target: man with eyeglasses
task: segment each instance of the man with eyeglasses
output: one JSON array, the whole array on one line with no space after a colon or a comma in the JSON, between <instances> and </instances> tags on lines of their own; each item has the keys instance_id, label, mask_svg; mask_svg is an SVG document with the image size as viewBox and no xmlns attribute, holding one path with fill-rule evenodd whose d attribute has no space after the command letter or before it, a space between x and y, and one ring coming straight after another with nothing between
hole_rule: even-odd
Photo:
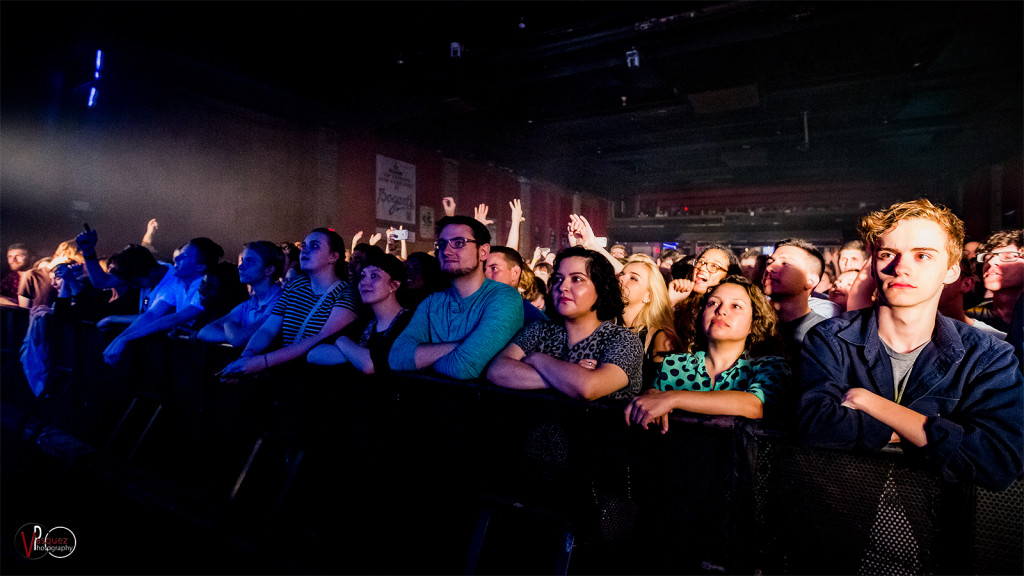
<instances>
[{"instance_id":1,"label":"man with eyeglasses","mask_svg":"<svg viewBox=\"0 0 1024 576\"><path fill-rule=\"evenodd\" d=\"M991 234L979 248L976 258L982 266L982 280L986 289L992 292L992 300L982 303L966 312L968 316L984 322L1001 331L1009 331L1013 312L1024 291L1024 230L1005 230Z\"/></svg>"},{"instance_id":2,"label":"man with eyeglasses","mask_svg":"<svg viewBox=\"0 0 1024 576\"><path fill-rule=\"evenodd\" d=\"M431 369L448 377L461 380L475 379L482 375L489 362L503 349L523 325L523 299L516 288L485 278L484 264L490 251L490 234L485 225L472 217L456 215L444 217L437 222L436 254L443 272L451 279L451 286L446 290L429 295L418 307L408 326L395 341L389 356L389 362L393 370L418 370Z\"/></svg>"}]
</instances>

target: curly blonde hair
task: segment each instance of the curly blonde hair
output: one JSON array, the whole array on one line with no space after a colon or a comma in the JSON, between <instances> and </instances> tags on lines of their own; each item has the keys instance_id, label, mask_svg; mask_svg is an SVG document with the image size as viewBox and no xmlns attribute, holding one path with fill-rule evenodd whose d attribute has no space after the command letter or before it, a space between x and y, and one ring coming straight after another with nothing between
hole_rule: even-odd
<instances>
[{"instance_id":1,"label":"curly blonde hair","mask_svg":"<svg viewBox=\"0 0 1024 576\"><path fill-rule=\"evenodd\" d=\"M860 219L858 229L865 243L870 249L872 256L876 253L879 238L903 220L916 218L936 222L947 235L946 247L949 267L959 262L962 255L965 235L964 223L947 207L934 204L927 199L921 198L916 200L897 203L883 210L875 211Z\"/></svg>"}]
</instances>

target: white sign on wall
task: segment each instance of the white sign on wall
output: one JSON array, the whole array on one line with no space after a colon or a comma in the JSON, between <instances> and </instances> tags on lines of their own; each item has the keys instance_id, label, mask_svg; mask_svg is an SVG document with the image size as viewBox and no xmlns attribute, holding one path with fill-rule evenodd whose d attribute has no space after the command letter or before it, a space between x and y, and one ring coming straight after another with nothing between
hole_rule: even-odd
<instances>
[{"instance_id":1,"label":"white sign on wall","mask_svg":"<svg viewBox=\"0 0 1024 576\"><path fill-rule=\"evenodd\" d=\"M376 199L376 218L382 220L412 224L416 224L416 188L415 165L382 156L377 154Z\"/></svg>"},{"instance_id":2,"label":"white sign on wall","mask_svg":"<svg viewBox=\"0 0 1024 576\"><path fill-rule=\"evenodd\" d=\"M428 206L420 206L420 213L419 226L420 236L427 238L432 238L434 234L435 216L433 208Z\"/></svg>"}]
</instances>

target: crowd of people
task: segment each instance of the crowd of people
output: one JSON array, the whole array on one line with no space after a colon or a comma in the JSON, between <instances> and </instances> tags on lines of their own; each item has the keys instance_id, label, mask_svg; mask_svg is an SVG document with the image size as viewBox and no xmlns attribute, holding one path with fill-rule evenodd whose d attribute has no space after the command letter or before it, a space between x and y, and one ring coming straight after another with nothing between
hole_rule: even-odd
<instances>
[{"instance_id":1,"label":"crowd of people","mask_svg":"<svg viewBox=\"0 0 1024 576\"><path fill-rule=\"evenodd\" d=\"M209 238L196 237L174 251L172 263L158 261L151 248L157 221L150 221L143 241L100 259L98 231L87 229L32 267L26 248L16 243L7 250L10 273L2 278L5 304L32 307L32 319L54 312L92 321L113 334L101 360L116 365L134 340L163 332L238 348L240 356L218 373L224 381L239 381L275 366L298 362L326 365L348 364L364 373L427 371L456 380L485 380L504 389L543 390L585 400L621 400L627 425L668 431L672 411L753 418L797 433L808 445L875 451L894 441L949 480L975 481L986 487L1004 488L1024 470L1024 378L1021 374L1022 296L1024 289L1024 230L1002 230L966 247L963 224L950 210L924 199L902 202L864 216L858 224L861 239L824 252L801 238L780 239L769 254L711 243L692 256L678 250L631 254L624 244L605 247L584 215L570 215L563 249L553 252L537 248L529 259L519 250L519 225L525 220L519 200L509 202L512 226L504 246L490 235L487 205L474 206L474 216L456 214L455 200L445 197L432 251L408 253L401 227L364 238L359 230L348 245L336 230L316 227L299 243L256 240L242 246L237 265L223 261L225 250ZM27 336L21 359L40 387L45 386L45 360Z\"/></svg>"}]
</instances>

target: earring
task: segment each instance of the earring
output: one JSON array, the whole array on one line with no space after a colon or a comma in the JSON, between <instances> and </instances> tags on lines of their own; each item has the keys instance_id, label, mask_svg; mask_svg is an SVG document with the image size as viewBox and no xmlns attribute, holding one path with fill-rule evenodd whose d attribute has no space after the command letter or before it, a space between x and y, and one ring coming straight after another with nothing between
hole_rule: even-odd
<instances>
[{"instance_id":1,"label":"earring","mask_svg":"<svg viewBox=\"0 0 1024 576\"><path fill-rule=\"evenodd\" d=\"M645 297L643 301L641 301L645 304L650 303L650 299L649 297Z\"/></svg>"}]
</instances>

